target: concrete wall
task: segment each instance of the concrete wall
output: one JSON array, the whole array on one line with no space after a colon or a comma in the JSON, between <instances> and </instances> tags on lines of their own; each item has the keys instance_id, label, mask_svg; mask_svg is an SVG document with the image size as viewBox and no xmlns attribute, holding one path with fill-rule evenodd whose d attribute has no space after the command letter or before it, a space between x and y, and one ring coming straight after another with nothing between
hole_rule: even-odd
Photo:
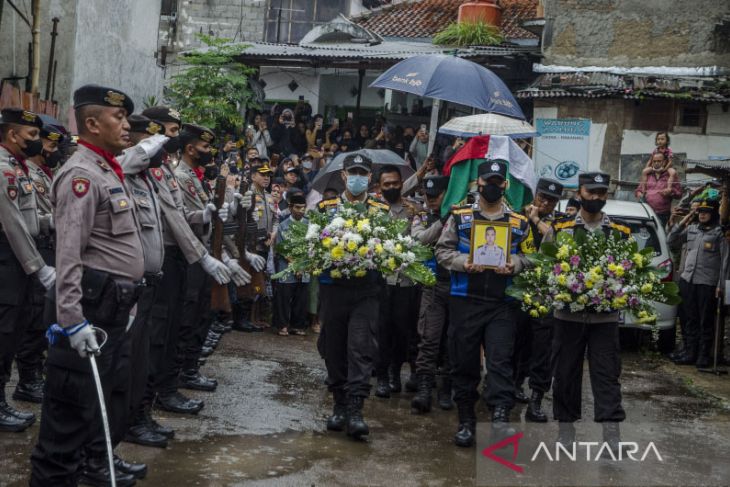
<instances>
[{"instance_id":1,"label":"concrete wall","mask_svg":"<svg viewBox=\"0 0 730 487\"><path fill-rule=\"evenodd\" d=\"M580 66L726 66L730 65L730 2L722 0L545 0L545 16L548 22L544 38L544 64Z\"/></svg>"}]
</instances>

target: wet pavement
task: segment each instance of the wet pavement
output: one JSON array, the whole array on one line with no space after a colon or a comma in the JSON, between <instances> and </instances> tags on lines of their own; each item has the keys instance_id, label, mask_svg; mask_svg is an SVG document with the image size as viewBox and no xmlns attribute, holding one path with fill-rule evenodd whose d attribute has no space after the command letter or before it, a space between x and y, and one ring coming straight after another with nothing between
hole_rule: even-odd
<instances>
[{"instance_id":1,"label":"wet pavement","mask_svg":"<svg viewBox=\"0 0 730 487\"><path fill-rule=\"evenodd\" d=\"M451 442L456 427L456 412L436 410L424 417L410 414L410 393L397 394L388 400L373 398L367 401L364 413L372 431L368 442L353 442L342 433L330 433L325 430L324 421L331 408L331 401L324 385L325 368L315 349L316 335L280 337L270 333L248 334L233 332L224 338L218 351L210 358L202 372L220 380L218 391L212 394L188 391L184 393L206 400L206 407L195 417L156 412L159 421L176 429L177 435L165 451L123 443L118 451L125 459L148 463L150 470L148 477L137 485L166 486L355 486L454 486L475 484L475 450L455 448ZM664 421L682 425L696 419L730 421L730 415L714 397L703 395L677 375L668 372L665 360L635 352L624 353L623 389L625 409L630 420L643 422ZM0 486L28 485L29 457L38 429L37 424L26 432L18 434L0 434ZM586 372L584 379L584 419L592 419L592 401ZM513 411L513 421L521 421L525 407L519 404ZM489 416L481 403L478 407L479 421L486 421ZM27 410L27 404L15 404ZM545 406L550 408L550 395Z\"/></svg>"}]
</instances>

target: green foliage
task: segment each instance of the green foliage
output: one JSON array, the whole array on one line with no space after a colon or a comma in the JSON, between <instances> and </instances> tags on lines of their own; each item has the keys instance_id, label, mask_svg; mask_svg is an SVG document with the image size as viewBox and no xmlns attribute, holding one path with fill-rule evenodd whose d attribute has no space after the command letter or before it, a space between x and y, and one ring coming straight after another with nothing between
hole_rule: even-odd
<instances>
[{"instance_id":1,"label":"green foliage","mask_svg":"<svg viewBox=\"0 0 730 487\"><path fill-rule=\"evenodd\" d=\"M166 94L172 104L178 109L186 123L196 123L216 130L240 128L244 122L243 114L247 107L259 107L253 101L253 93L248 84L248 78L256 71L235 59L247 46L243 44L229 44L230 39L210 37L199 33L198 37L206 47L183 56L185 66L184 71L174 76Z\"/></svg>"},{"instance_id":2,"label":"green foliage","mask_svg":"<svg viewBox=\"0 0 730 487\"><path fill-rule=\"evenodd\" d=\"M144 98L143 101L143 105L145 109L153 107L160 105L160 103L158 99L155 95L151 95L149 96Z\"/></svg>"},{"instance_id":3,"label":"green foliage","mask_svg":"<svg viewBox=\"0 0 730 487\"><path fill-rule=\"evenodd\" d=\"M433 37L433 43L439 45L460 47L473 46L487 46L498 45L503 42L503 38L498 28L486 22L479 21L475 23L471 22L462 22L464 23L453 22Z\"/></svg>"}]
</instances>

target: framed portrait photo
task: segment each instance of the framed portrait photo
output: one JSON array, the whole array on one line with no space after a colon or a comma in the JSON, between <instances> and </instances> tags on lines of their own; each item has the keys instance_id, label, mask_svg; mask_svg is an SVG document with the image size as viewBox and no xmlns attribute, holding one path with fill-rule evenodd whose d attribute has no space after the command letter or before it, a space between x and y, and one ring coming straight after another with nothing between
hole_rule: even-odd
<instances>
[{"instance_id":1,"label":"framed portrait photo","mask_svg":"<svg viewBox=\"0 0 730 487\"><path fill-rule=\"evenodd\" d=\"M511 236L511 227L509 222L501 222L481 220L475 220L472 224L470 242L470 261L472 264L484 266L489 269L495 269L503 266L510 262Z\"/></svg>"}]
</instances>

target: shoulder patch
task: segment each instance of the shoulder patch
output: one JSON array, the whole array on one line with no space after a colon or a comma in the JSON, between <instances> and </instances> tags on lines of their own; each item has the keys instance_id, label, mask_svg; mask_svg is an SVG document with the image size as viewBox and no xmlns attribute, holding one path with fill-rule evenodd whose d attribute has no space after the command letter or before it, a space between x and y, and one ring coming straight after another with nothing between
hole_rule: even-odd
<instances>
[{"instance_id":1,"label":"shoulder patch","mask_svg":"<svg viewBox=\"0 0 730 487\"><path fill-rule=\"evenodd\" d=\"M86 178L80 177L76 177L72 179L72 189L76 197L80 198L84 196L88 193L90 186L90 180Z\"/></svg>"},{"instance_id":2,"label":"shoulder patch","mask_svg":"<svg viewBox=\"0 0 730 487\"><path fill-rule=\"evenodd\" d=\"M471 206L466 206L468 207L460 207L452 209L451 213L461 215L466 214L470 214L474 211L473 210Z\"/></svg>"},{"instance_id":3,"label":"shoulder patch","mask_svg":"<svg viewBox=\"0 0 730 487\"><path fill-rule=\"evenodd\" d=\"M163 174L161 169L159 168L152 168L151 170L151 174L159 181L161 181L163 177Z\"/></svg>"},{"instance_id":4,"label":"shoulder patch","mask_svg":"<svg viewBox=\"0 0 730 487\"><path fill-rule=\"evenodd\" d=\"M196 196L197 194L197 192L193 181L192 180L188 180L187 188L189 192L192 196Z\"/></svg>"},{"instance_id":5,"label":"shoulder patch","mask_svg":"<svg viewBox=\"0 0 730 487\"><path fill-rule=\"evenodd\" d=\"M17 186L13 185L8 185L7 188L7 192L8 196L11 200L15 200L17 196L18 192Z\"/></svg>"}]
</instances>

